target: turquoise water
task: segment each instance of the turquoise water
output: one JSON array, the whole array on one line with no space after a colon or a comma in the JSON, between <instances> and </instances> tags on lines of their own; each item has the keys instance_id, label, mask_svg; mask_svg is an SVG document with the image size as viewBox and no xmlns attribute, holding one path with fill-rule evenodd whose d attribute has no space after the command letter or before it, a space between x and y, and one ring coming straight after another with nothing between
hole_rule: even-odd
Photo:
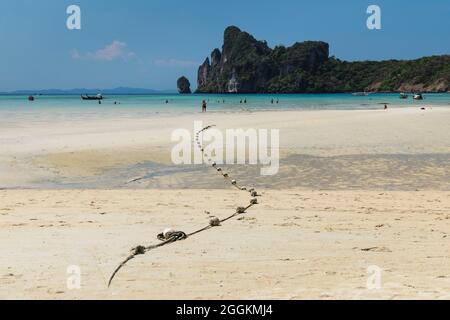
<instances>
[{"instance_id":1,"label":"turquoise water","mask_svg":"<svg viewBox=\"0 0 450 320\"><path fill-rule=\"evenodd\" d=\"M128 112L134 110L146 113L186 113L199 112L201 108L201 102L204 98L208 103L208 111L235 112L245 110L281 110L304 109L373 109L382 107L383 102L395 105L412 105L423 106L429 104L443 106L450 106L450 93L432 94L424 94L424 101L414 101L411 96L404 100L399 98L398 94L383 94L379 93L366 96L354 96L350 94L288 94L272 95L268 94L246 95L179 95L175 94L167 95L115 95L106 96L101 105L96 101L82 101L80 96L71 95L35 96L35 101L29 102L26 96L0 95L0 111L26 112L39 110L52 111L79 111L99 113L110 111L115 112L124 111ZM275 103L270 103L273 98ZM248 103L242 103L246 99Z\"/></svg>"}]
</instances>

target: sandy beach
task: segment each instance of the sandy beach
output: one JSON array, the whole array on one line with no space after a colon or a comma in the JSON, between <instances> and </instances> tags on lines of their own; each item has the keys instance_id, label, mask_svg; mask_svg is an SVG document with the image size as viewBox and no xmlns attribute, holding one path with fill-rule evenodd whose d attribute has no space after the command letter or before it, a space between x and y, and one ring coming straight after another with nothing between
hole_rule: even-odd
<instances>
[{"instance_id":1,"label":"sandy beach","mask_svg":"<svg viewBox=\"0 0 450 320\"><path fill-rule=\"evenodd\" d=\"M427 107L424 111L416 107L390 108L386 110L349 110L226 112L141 117L134 115L79 118L61 115L47 115L39 117L2 117L0 125L0 298L99 299L212 299L406 299L429 298L449 299L450 275L447 267L450 257L448 252L450 203L450 107ZM256 187L261 194L260 204L238 218L228 221L221 226L132 260L121 270L111 288L107 289L107 279L118 263L126 257L133 246L157 243L156 235L169 226L189 233L208 223L207 211L219 217L226 217L238 206L248 203L248 196L233 189L207 166L175 166L170 162L171 132L179 127L193 131L193 122L200 120L205 126L215 124L221 131L230 128L280 129L280 171L276 176L264 177L250 165L225 167L244 185ZM81 271L81 289L67 289L67 266L78 265ZM368 270L373 265L381 270L381 288L367 289Z\"/></svg>"},{"instance_id":2,"label":"sandy beach","mask_svg":"<svg viewBox=\"0 0 450 320\"><path fill-rule=\"evenodd\" d=\"M223 218L245 199L236 191L179 190L65 191L0 191L1 232L0 237L1 298L100 299L299 299L407 299L430 298L449 299L450 276L448 272L450 229L450 192L410 192L263 190L259 205L240 218L181 242L152 251L129 262L120 272L108 290L107 279L114 269L128 254L132 247L157 243L156 235L169 225L189 233L208 223L205 209ZM81 270L81 289L69 290L66 285L69 265L78 265ZM371 290L367 288L369 266L381 267L381 290Z\"/></svg>"},{"instance_id":3,"label":"sandy beach","mask_svg":"<svg viewBox=\"0 0 450 320\"><path fill-rule=\"evenodd\" d=\"M224 131L228 128L280 129L280 173L269 179L261 178L258 171L250 167L232 167L239 176L245 176L255 172L252 176L257 186L271 188L301 187L306 188L346 189L350 188L411 190L427 188L449 190L448 165L450 150L450 108L444 107L429 108L425 110L403 107L386 110L342 110L245 112L173 115L141 117L132 113L115 117L94 115L77 118L69 114L48 114L11 120L7 118L1 120L0 133L0 174L2 178L0 188L59 188L65 185L69 188L113 188L124 187L181 188L190 187L207 188L224 187L217 179L210 179L210 173L205 167L197 166L191 170L186 167L172 166L171 150L177 143L170 140L172 132L181 128L189 130L194 138L194 121L201 121L205 126L215 124L219 130ZM155 169L161 169L153 179L130 185L126 183ZM305 183L314 179L323 183ZM192 178L201 173L202 179Z\"/></svg>"}]
</instances>

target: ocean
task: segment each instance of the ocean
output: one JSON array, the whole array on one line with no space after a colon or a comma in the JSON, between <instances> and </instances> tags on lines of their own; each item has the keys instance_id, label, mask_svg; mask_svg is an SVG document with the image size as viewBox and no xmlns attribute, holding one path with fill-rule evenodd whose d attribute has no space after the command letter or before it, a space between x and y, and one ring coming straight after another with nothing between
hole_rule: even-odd
<instances>
[{"instance_id":1,"label":"ocean","mask_svg":"<svg viewBox=\"0 0 450 320\"><path fill-rule=\"evenodd\" d=\"M61 112L71 112L85 114L104 114L110 112L116 115L122 113L127 114L134 111L144 115L167 113L193 113L201 111L201 100L207 100L208 112L228 112L301 109L320 110L339 110L372 109L382 108L384 103L388 103L394 106L405 106L409 105L424 106L428 104L439 106L450 106L450 93L430 94L424 94L424 101L414 101L411 94L408 99L400 99L398 94L389 94L377 93L366 96L355 96L350 94L253 94L219 95L215 94L205 95L200 94L184 95L173 94L163 95L156 94L152 95L107 95L100 105L97 101L84 101L77 95L51 95L35 96L35 101L31 102L24 95L0 95L0 112L4 114L8 112L25 114L40 111L56 113Z\"/></svg>"}]
</instances>

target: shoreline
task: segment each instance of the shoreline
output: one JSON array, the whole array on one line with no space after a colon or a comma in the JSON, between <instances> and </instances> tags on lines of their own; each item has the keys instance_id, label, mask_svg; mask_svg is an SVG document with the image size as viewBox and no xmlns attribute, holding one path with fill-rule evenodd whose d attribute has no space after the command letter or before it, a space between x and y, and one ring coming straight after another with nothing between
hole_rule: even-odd
<instances>
[{"instance_id":1,"label":"shoreline","mask_svg":"<svg viewBox=\"0 0 450 320\"><path fill-rule=\"evenodd\" d=\"M422 155L450 156L450 128L450 107L439 107L422 110L412 107L383 110L310 110L192 114L146 117L131 114L124 118L119 116L105 117L100 114L74 120L72 114L58 117L58 121L53 121L50 115L35 121L17 120L0 127L0 147L3 152L0 156L1 187L13 188L30 186L49 188L53 182L64 180L70 185L78 180L87 179L85 184L79 187L86 187L97 178L113 179L110 184L104 182L103 187L110 188L143 174L146 170L162 172L168 181L180 181L189 178L190 173L181 168L171 168L170 150L176 143L170 140L174 129L185 128L193 135L193 121L202 121L204 125L216 124L221 131L230 128L280 129L280 154L281 168L286 171L294 170L292 174L304 175L310 167L313 171L325 169L332 164L337 168L351 164L355 172L368 170L377 174L371 176L376 184L378 178L384 179L396 172L376 172L391 158L401 167L406 165L410 176L434 173L441 177L446 173L438 171L441 161L429 161L434 167L429 167ZM313 162L306 157L316 157L317 163L323 163L322 169ZM401 155L410 156L411 163L401 159ZM177 173L174 180L165 171ZM123 172L122 177L114 176L115 172ZM179 188L184 186L178 183L170 186ZM413 165L416 161L418 172L414 172ZM328 171L332 176L340 173ZM444 164L444 171L450 167ZM198 186L205 189L209 185Z\"/></svg>"},{"instance_id":2,"label":"shoreline","mask_svg":"<svg viewBox=\"0 0 450 320\"><path fill-rule=\"evenodd\" d=\"M141 95L155 96L164 95L191 96L189 95L223 95L236 96L248 94L249 95L316 95L331 94L329 95L338 94L352 94L364 91L353 91L321 92L276 92L278 93L270 92L241 92L237 93L233 92L225 92L221 93L217 92L213 93L209 92L195 92L188 94L182 94L175 91L171 92L139 93L116 93L112 92L108 93L111 89L88 89L85 91L80 91L80 93L46 93L41 90L21 90L18 92L0 92L0 96L27 96L31 95L44 96L60 96L64 95L69 96L78 96L86 94L95 94L99 92L106 92L105 95L111 95L115 96L126 95L134 96ZM368 95L385 94L398 94L402 93L413 94L416 92L408 91L365 91ZM450 93L450 91L419 91L423 94L445 94Z\"/></svg>"}]
</instances>

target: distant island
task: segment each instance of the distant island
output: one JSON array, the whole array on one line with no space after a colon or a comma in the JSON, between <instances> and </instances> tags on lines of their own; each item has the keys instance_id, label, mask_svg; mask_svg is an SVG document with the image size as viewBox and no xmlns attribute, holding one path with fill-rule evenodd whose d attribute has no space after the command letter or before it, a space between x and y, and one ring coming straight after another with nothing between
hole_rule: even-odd
<instances>
[{"instance_id":1,"label":"distant island","mask_svg":"<svg viewBox=\"0 0 450 320\"><path fill-rule=\"evenodd\" d=\"M83 94L92 95L100 94L99 93L107 95L124 95L129 94L133 95L160 94L171 94L177 92L173 90L157 90L141 88L121 87L111 89L87 88L79 88L63 90L64 89L54 89L34 90L28 89L24 90L20 90L9 92L1 92L0 94L19 95L85 95Z\"/></svg>"},{"instance_id":2,"label":"distant island","mask_svg":"<svg viewBox=\"0 0 450 320\"><path fill-rule=\"evenodd\" d=\"M177 89L180 94L189 94L191 93L190 84L189 80L184 76L181 76L177 81Z\"/></svg>"},{"instance_id":3,"label":"distant island","mask_svg":"<svg viewBox=\"0 0 450 320\"><path fill-rule=\"evenodd\" d=\"M448 92L450 88L450 55L433 56L412 60L364 61L352 62L343 61L337 58L329 56L329 44L319 41L308 41L294 44L290 47L280 46L271 49L265 41L258 41L249 33L241 31L238 27L232 26L225 29L222 50L214 49L211 54L211 59L207 58L198 70L198 93L327 93L350 92Z\"/></svg>"}]
</instances>

